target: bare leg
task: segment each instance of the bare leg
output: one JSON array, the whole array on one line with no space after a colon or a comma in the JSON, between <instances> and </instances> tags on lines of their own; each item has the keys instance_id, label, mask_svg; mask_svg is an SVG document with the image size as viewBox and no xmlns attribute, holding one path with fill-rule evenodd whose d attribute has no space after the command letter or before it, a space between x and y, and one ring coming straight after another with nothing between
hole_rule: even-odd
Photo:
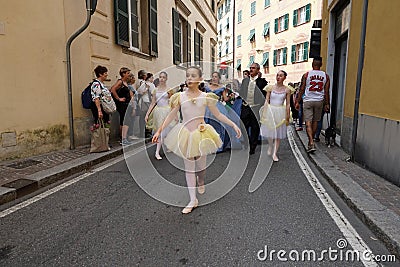
<instances>
[{"instance_id":1,"label":"bare leg","mask_svg":"<svg viewBox=\"0 0 400 267\"><path fill-rule=\"evenodd\" d=\"M273 140L272 138L268 138L268 148L267 153L268 155L272 155L273 147Z\"/></svg>"},{"instance_id":2,"label":"bare leg","mask_svg":"<svg viewBox=\"0 0 400 267\"><path fill-rule=\"evenodd\" d=\"M197 207L198 203L196 196L196 186L195 165L195 161L193 160L184 159L185 171L186 180L190 198L190 202L188 204L182 211L182 213L186 214L191 212L193 208Z\"/></svg>"},{"instance_id":3,"label":"bare leg","mask_svg":"<svg viewBox=\"0 0 400 267\"><path fill-rule=\"evenodd\" d=\"M309 142L308 143L309 147L311 145L313 145L313 122L311 121L306 121L306 129Z\"/></svg>"},{"instance_id":4,"label":"bare leg","mask_svg":"<svg viewBox=\"0 0 400 267\"><path fill-rule=\"evenodd\" d=\"M272 156L274 161L279 161L279 157L278 159L277 154L280 144L281 139L280 141L280 139L275 139L275 144L274 149L273 156Z\"/></svg>"},{"instance_id":5,"label":"bare leg","mask_svg":"<svg viewBox=\"0 0 400 267\"><path fill-rule=\"evenodd\" d=\"M127 134L129 127L130 126L124 125L121 127L122 131L121 129L122 138L123 140L127 138Z\"/></svg>"},{"instance_id":6,"label":"bare leg","mask_svg":"<svg viewBox=\"0 0 400 267\"><path fill-rule=\"evenodd\" d=\"M204 194L205 190L204 184L205 184L206 165L206 156L200 156L196 161L196 172L198 187L198 193L200 194Z\"/></svg>"}]
</instances>

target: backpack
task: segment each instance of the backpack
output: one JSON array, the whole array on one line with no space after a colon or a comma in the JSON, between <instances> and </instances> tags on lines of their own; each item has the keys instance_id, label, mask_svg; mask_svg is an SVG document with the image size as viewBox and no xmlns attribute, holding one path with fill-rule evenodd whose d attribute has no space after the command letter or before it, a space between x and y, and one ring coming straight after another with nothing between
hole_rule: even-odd
<instances>
[{"instance_id":1,"label":"backpack","mask_svg":"<svg viewBox=\"0 0 400 267\"><path fill-rule=\"evenodd\" d=\"M88 86L82 91L81 95L81 99L83 108L87 109L91 109L92 102L91 87L93 83L96 80L92 80L94 81L90 82Z\"/></svg>"}]
</instances>

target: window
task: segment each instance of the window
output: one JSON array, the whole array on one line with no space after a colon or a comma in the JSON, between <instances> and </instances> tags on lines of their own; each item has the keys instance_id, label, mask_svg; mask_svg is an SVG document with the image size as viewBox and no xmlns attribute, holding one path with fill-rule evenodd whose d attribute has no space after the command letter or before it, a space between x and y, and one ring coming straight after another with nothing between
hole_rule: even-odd
<instances>
[{"instance_id":1,"label":"window","mask_svg":"<svg viewBox=\"0 0 400 267\"><path fill-rule=\"evenodd\" d=\"M231 0L226 0L225 13L228 13L230 10Z\"/></svg>"},{"instance_id":2,"label":"window","mask_svg":"<svg viewBox=\"0 0 400 267\"><path fill-rule=\"evenodd\" d=\"M275 28L274 32L277 33L284 31L288 29L289 19L289 14L285 14L285 15L275 19Z\"/></svg>"},{"instance_id":3,"label":"window","mask_svg":"<svg viewBox=\"0 0 400 267\"><path fill-rule=\"evenodd\" d=\"M239 10L238 13L238 23L241 23L242 21L242 10Z\"/></svg>"},{"instance_id":4,"label":"window","mask_svg":"<svg viewBox=\"0 0 400 267\"><path fill-rule=\"evenodd\" d=\"M191 58L191 25L174 9L172 9L173 25L172 29L173 33L173 63L175 64L188 63L190 66Z\"/></svg>"},{"instance_id":5,"label":"window","mask_svg":"<svg viewBox=\"0 0 400 267\"><path fill-rule=\"evenodd\" d=\"M296 45L292 45L291 57L291 61L292 63L299 62L307 61L308 59L309 42L304 42L306 43L301 43Z\"/></svg>"},{"instance_id":6,"label":"window","mask_svg":"<svg viewBox=\"0 0 400 267\"><path fill-rule=\"evenodd\" d=\"M225 45L226 49L225 50L225 54L228 55L229 53L229 41L226 41Z\"/></svg>"},{"instance_id":7,"label":"window","mask_svg":"<svg viewBox=\"0 0 400 267\"><path fill-rule=\"evenodd\" d=\"M261 64L260 64L264 69L264 73L267 74L269 73L269 54L270 53L266 52L264 53L263 54L263 60Z\"/></svg>"},{"instance_id":8,"label":"window","mask_svg":"<svg viewBox=\"0 0 400 267\"><path fill-rule=\"evenodd\" d=\"M223 6L220 6L218 9L218 20L220 20L222 18L223 14Z\"/></svg>"},{"instance_id":9,"label":"window","mask_svg":"<svg viewBox=\"0 0 400 267\"><path fill-rule=\"evenodd\" d=\"M308 22L311 20L311 4L306 5L298 9L294 10L293 15L293 26L297 26Z\"/></svg>"},{"instance_id":10,"label":"window","mask_svg":"<svg viewBox=\"0 0 400 267\"><path fill-rule=\"evenodd\" d=\"M229 24L230 20L229 22L229 16L226 20L226 29L229 30Z\"/></svg>"},{"instance_id":11,"label":"window","mask_svg":"<svg viewBox=\"0 0 400 267\"><path fill-rule=\"evenodd\" d=\"M212 0L211 3L211 7L213 12L215 12L215 0Z\"/></svg>"},{"instance_id":12,"label":"window","mask_svg":"<svg viewBox=\"0 0 400 267\"><path fill-rule=\"evenodd\" d=\"M236 69L238 72L239 78L242 77L242 72L241 74L242 70L242 60L240 59L238 59L236 65Z\"/></svg>"},{"instance_id":13,"label":"window","mask_svg":"<svg viewBox=\"0 0 400 267\"><path fill-rule=\"evenodd\" d=\"M255 1L251 3L251 13L250 11L251 15L252 16L256 14L256 1Z\"/></svg>"},{"instance_id":14,"label":"window","mask_svg":"<svg viewBox=\"0 0 400 267\"><path fill-rule=\"evenodd\" d=\"M247 67L248 69L254 62L254 55L252 55L251 57L250 55L249 62L249 63Z\"/></svg>"},{"instance_id":15,"label":"window","mask_svg":"<svg viewBox=\"0 0 400 267\"><path fill-rule=\"evenodd\" d=\"M251 29L253 30L250 30L250 33L248 39L250 42L255 42L255 29Z\"/></svg>"},{"instance_id":16,"label":"window","mask_svg":"<svg viewBox=\"0 0 400 267\"><path fill-rule=\"evenodd\" d=\"M287 47L285 47L280 49L274 50L273 64L274 66L281 65L286 65L287 63Z\"/></svg>"},{"instance_id":17,"label":"window","mask_svg":"<svg viewBox=\"0 0 400 267\"><path fill-rule=\"evenodd\" d=\"M219 35L222 35L222 24L221 22L219 29Z\"/></svg>"},{"instance_id":18,"label":"window","mask_svg":"<svg viewBox=\"0 0 400 267\"><path fill-rule=\"evenodd\" d=\"M270 0L265 0L264 3L264 8L266 8L270 6Z\"/></svg>"},{"instance_id":19,"label":"window","mask_svg":"<svg viewBox=\"0 0 400 267\"><path fill-rule=\"evenodd\" d=\"M203 63L203 37L200 33L200 32L195 29L194 32L194 55L195 65L198 66L202 67Z\"/></svg>"},{"instance_id":20,"label":"window","mask_svg":"<svg viewBox=\"0 0 400 267\"><path fill-rule=\"evenodd\" d=\"M114 0L115 16L114 15L115 24L116 43L131 50L135 50L154 56L158 56L158 39L157 16L157 0Z\"/></svg>"},{"instance_id":21,"label":"window","mask_svg":"<svg viewBox=\"0 0 400 267\"><path fill-rule=\"evenodd\" d=\"M223 46L219 45L219 49L218 52L219 50L218 55L220 59L222 56L222 47Z\"/></svg>"},{"instance_id":22,"label":"window","mask_svg":"<svg viewBox=\"0 0 400 267\"><path fill-rule=\"evenodd\" d=\"M264 24L264 29L262 34L264 37L265 38L269 37L270 35L270 23L268 22Z\"/></svg>"},{"instance_id":23,"label":"window","mask_svg":"<svg viewBox=\"0 0 400 267\"><path fill-rule=\"evenodd\" d=\"M241 37L243 36L239 35L237 37L237 47L240 47L241 45L241 40L242 38Z\"/></svg>"}]
</instances>

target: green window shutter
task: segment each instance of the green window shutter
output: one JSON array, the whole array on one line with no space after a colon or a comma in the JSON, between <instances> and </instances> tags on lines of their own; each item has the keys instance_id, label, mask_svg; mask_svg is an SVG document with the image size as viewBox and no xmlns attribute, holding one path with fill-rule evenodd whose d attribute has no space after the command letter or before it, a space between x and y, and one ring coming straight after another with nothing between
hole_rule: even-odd
<instances>
[{"instance_id":1,"label":"green window shutter","mask_svg":"<svg viewBox=\"0 0 400 267\"><path fill-rule=\"evenodd\" d=\"M278 18L275 19L274 32L277 33L278 31Z\"/></svg>"},{"instance_id":2,"label":"green window shutter","mask_svg":"<svg viewBox=\"0 0 400 267\"><path fill-rule=\"evenodd\" d=\"M296 62L296 45L292 45L291 56L291 60L292 64L294 62Z\"/></svg>"},{"instance_id":3,"label":"green window shutter","mask_svg":"<svg viewBox=\"0 0 400 267\"><path fill-rule=\"evenodd\" d=\"M263 55L263 60L261 64L260 65L265 67L266 66L268 65L269 53L267 52L266 51Z\"/></svg>"},{"instance_id":4,"label":"green window shutter","mask_svg":"<svg viewBox=\"0 0 400 267\"><path fill-rule=\"evenodd\" d=\"M263 35L265 37L269 35L269 22L268 22L264 24L264 28L262 36Z\"/></svg>"},{"instance_id":5,"label":"green window shutter","mask_svg":"<svg viewBox=\"0 0 400 267\"><path fill-rule=\"evenodd\" d=\"M127 1L125 0L115 0L114 5L115 9L114 10L115 25L116 41L117 44L127 47L130 47L129 40L129 29L128 8Z\"/></svg>"},{"instance_id":6,"label":"green window shutter","mask_svg":"<svg viewBox=\"0 0 400 267\"><path fill-rule=\"evenodd\" d=\"M180 64L181 62L181 45L180 30L179 13L174 9L172 9L173 21L173 63L176 64Z\"/></svg>"},{"instance_id":7,"label":"green window shutter","mask_svg":"<svg viewBox=\"0 0 400 267\"><path fill-rule=\"evenodd\" d=\"M237 38L237 47L240 47L241 45L241 35L238 35Z\"/></svg>"},{"instance_id":8,"label":"green window shutter","mask_svg":"<svg viewBox=\"0 0 400 267\"><path fill-rule=\"evenodd\" d=\"M304 45L304 49L303 58L305 61L308 60L309 51L308 50L309 46L309 42L305 42Z\"/></svg>"},{"instance_id":9,"label":"green window shutter","mask_svg":"<svg viewBox=\"0 0 400 267\"><path fill-rule=\"evenodd\" d=\"M306 22L309 22L311 18L311 4L307 4L306 7Z\"/></svg>"},{"instance_id":10,"label":"green window shutter","mask_svg":"<svg viewBox=\"0 0 400 267\"><path fill-rule=\"evenodd\" d=\"M289 14L285 14L285 30L288 30L289 20Z\"/></svg>"},{"instance_id":11,"label":"green window shutter","mask_svg":"<svg viewBox=\"0 0 400 267\"><path fill-rule=\"evenodd\" d=\"M157 0L150 0L149 3L149 9L150 39L150 52L152 56L158 56L158 35L157 16Z\"/></svg>"},{"instance_id":12,"label":"green window shutter","mask_svg":"<svg viewBox=\"0 0 400 267\"><path fill-rule=\"evenodd\" d=\"M298 10L294 10L293 13L293 26L296 27L298 22Z\"/></svg>"},{"instance_id":13,"label":"green window shutter","mask_svg":"<svg viewBox=\"0 0 400 267\"><path fill-rule=\"evenodd\" d=\"M191 26L189 22L187 22L187 28L186 26L188 40L187 43L187 60L189 67L191 64L192 55L191 48L192 41L191 32Z\"/></svg>"},{"instance_id":14,"label":"green window shutter","mask_svg":"<svg viewBox=\"0 0 400 267\"><path fill-rule=\"evenodd\" d=\"M239 10L238 13L238 23L241 23L242 21L242 10Z\"/></svg>"},{"instance_id":15,"label":"green window shutter","mask_svg":"<svg viewBox=\"0 0 400 267\"><path fill-rule=\"evenodd\" d=\"M283 64L286 65L287 63L287 47L283 48Z\"/></svg>"},{"instance_id":16,"label":"green window shutter","mask_svg":"<svg viewBox=\"0 0 400 267\"><path fill-rule=\"evenodd\" d=\"M200 60L200 35L198 31L196 30L194 30L194 60L196 65L198 65Z\"/></svg>"},{"instance_id":17,"label":"green window shutter","mask_svg":"<svg viewBox=\"0 0 400 267\"><path fill-rule=\"evenodd\" d=\"M270 0L265 0L264 8L265 7L271 6L270 5Z\"/></svg>"},{"instance_id":18,"label":"green window shutter","mask_svg":"<svg viewBox=\"0 0 400 267\"><path fill-rule=\"evenodd\" d=\"M273 61L273 65L276 66L277 64L277 50L274 50Z\"/></svg>"}]
</instances>

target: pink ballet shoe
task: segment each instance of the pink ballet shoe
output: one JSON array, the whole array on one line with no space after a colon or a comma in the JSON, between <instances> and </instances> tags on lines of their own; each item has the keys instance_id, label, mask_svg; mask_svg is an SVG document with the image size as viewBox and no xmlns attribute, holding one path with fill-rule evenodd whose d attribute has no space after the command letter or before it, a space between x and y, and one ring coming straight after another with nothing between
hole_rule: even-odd
<instances>
[{"instance_id":1,"label":"pink ballet shoe","mask_svg":"<svg viewBox=\"0 0 400 267\"><path fill-rule=\"evenodd\" d=\"M273 156L274 157L272 157L274 162L278 162L279 160L279 159L276 155L275 153Z\"/></svg>"},{"instance_id":2,"label":"pink ballet shoe","mask_svg":"<svg viewBox=\"0 0 400 267\"><path fill-rule=\"evenodd\" d=\"M182 210L182 214L187 214L191 212L192 212L193 209L197 207L198 207L198 200L196 199L194 203L194 204L189 203L188 206L187 206Z\"/></svg>"},{"instance_id":3,"label":"pink ballet shoe","mask_svg":"<svg viewBox=\"0 0 400 267\"><path fill-rule=\"evenodd\" d=\"M199 194L204 194L205 192L205 185L200 185L202 186L199 186L198 185L197 190Z\"/></svg>"},{"instance_id":4,"label":"pink ballet shoe","mask_svg":"<svg viewBox=\"0 0 400 267\"><path fill-rule=\"evenodd\" d=\"M268 146L267 155L271 156L272 154L272 148L270 145Z\"/></svg>"},{"instance_id":5,"label":"pink ballet shoe","mask_svg":"<svg viewBox=\"0 0 400 267\"><path fill-rule=\"evenodd\" d=\"M155 154L155 158L158 160L162 160L162 158L159 154Z\"/></svg>"}]
</instances>

